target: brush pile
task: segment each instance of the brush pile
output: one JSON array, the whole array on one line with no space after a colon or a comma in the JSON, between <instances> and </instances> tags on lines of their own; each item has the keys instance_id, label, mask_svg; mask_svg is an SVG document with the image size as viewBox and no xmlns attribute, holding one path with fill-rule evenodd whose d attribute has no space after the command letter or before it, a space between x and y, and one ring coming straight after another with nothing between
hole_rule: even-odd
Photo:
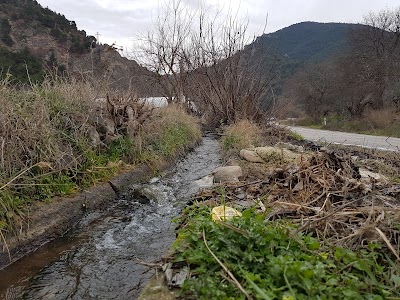
<instances>
[{"instance_id":1,"label":"brush pile","mask_svg":"<svg viewBox=\"0 0 400 300\"><path fill-rule=\"evenodd\" d=\"M94 102L95 106L94 113L90 116L89 135L92 145L96 146L101 145L108 145L114 141L127 136L132 139L136 137L140 129L153 113L154 107L147 105L131 95L124 97L116 97L112 99L107 94L107 98L97 98Z\"/></svg>"},{"instance_id":2,"label":"brush pile","mask_svg":"<svg viewBox=\"0 0 400 300\"><path fill-rule=\"evenodd\" d=\"M266 220L271 221L278 219L291 219L291 222L300 226L298 231L314 233L320 240L327 240L338 246L354 249L359 248L371 242L382 242L399 260L400 226L400 185L394 185L383 179L379 180L370 176L366 177L354 163L350 156L342 155L335 151L325 149L323 152L314 153L297 163L278 166L254 164L247 164L247 181L228 183L198 193L195 197L201 206L201 201L209 205L219 205L222 201L227 205L247 207L256 205L258 209L265 214ZM260 167L265 169L260 173ZM254 174L259 173L258 179ZM259 172L254 172L255 167Z\"/></svg>"}]
</instances>

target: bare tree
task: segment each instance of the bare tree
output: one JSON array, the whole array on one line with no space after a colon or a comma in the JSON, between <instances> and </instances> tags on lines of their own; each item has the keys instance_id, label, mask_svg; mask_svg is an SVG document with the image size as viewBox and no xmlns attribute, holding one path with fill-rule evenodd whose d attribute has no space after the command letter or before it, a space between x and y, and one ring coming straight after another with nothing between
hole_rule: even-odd
<instances>
[{"instance_id":1,"label":"bare tree","mask_svg":"<svg viewBox=\"0 0 400 300\"><path fill-rule=\"evenodd\" d=\"M181 98L184 94L184 86L187 70L184 66L187 59L186 47L190 36L193 23L193 16L186 8L181 1L174 0L160 8L161 10L155 22L153 29L137 39L136 48L136 59L145 67L153 72L148 79L153 81L162 87L164 95L168 98L168 102L171 103L175 101L180 102Z\"/></svg>"},{"instance_id":2,"label":"bare tree","mask_svg":"<svg viewBox=\"0 0 400 300\"><path fill-rule=\"evenodd\" d=\"M348 99L348 109L352 116L361 116L365 108L369 106L375 109L379 109L388 104L392 100L397 99L399 95L393 94L394 89L393 87L398 85L400 72L400 7L394 10L385 9L377 13L370 13L364 17L364 22L365 26L360 27L351 33L351 52L338 64L342 65L343 75L342 79L344 96Z\"/></svg>"},{"instance_id":3,"label":"bare tree","mask_svg":"<svg viewBox=\"0 0 400 300\"><path fill-rule=\"evenodd\" d=\"M336 110L340 103L337 103L336 94L336 75L337 75L334 64L330 62L326 63L318 63L306 65L299 71L290 78L285 87L286 94L283 96L290 99L295 99L305 113L313 119L317 120Z\"/></svg>"},{"instance_id":4,"label":"bare tree","mask_svg":"<svg viewBox=\"0 0 400 300\"><path fill-rule=\"evenodd\" d=\"M265 98L272 76L265 76L266 63L254 57L258 54L254 50L254 40L247 38L247 23L239 21L229 15L217 29L214 22L202 22L200 28L202 29L195 38L198 61L198 65L194 73L195 82L202 83L195 85L196 91L194 95L200 99L205 109L210 115L212 119L224 123L230 123L242 119L260 120L263 114L259 103Z\"/></svg>"},{"instance_id":5,"label":"bare tree","mask_svg":"<svg viewBox=\"0 0 400 300\"><path fill-rule=\"evenodd\" d=\"M141 63L154 72L154 77L163 87L171 102L176 101L181 103L184 95L186 100L194 101L203 114L207 115L210 120L226 123L230 123L243 118L260 119L262 112L258 105L265 95L271 78L262 74L263 64L257 63L250 59L254 52L247 44L254 40L247 36L247 23L240 21L237 17L230 15L224 17L220 11L214 11L210 8L200 8L188 10L181 1L173 1L165 6L155 25L155 29L138 42L142 57L137 57Z\"/></svg>"}]
</instances>

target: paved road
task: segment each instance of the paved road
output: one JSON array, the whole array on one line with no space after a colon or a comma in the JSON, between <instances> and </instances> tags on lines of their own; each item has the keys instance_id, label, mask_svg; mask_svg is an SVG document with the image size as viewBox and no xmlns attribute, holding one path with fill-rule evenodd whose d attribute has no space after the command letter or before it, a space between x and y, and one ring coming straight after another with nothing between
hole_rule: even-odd
<instances>
[{"instance_id":1,"label":"paved road","mask_svg":"<svg viewBox=\"0 0 400 300\"><path fill-rule=\"evenodd\" d=\"M396 151L400 151L400 138L396 138L380 136L375 136L360 134L349 133L334 131L312 129L308 128L300 127L293 127L289 126L289 129L299 134L308 140L330 143L348 145L353 145L360 146L368 148L374 148L382 150Z\"/></svg>"}]
</instances>

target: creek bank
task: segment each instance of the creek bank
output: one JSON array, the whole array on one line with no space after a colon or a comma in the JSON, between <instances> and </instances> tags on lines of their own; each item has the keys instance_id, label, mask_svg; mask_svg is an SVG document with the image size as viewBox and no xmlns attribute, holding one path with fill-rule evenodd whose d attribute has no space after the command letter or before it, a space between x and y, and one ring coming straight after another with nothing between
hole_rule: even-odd
<instances>
[{"instance_id":1,"label":"creek bank","mask_svg":"<svg viewBox=\"0 0 400 300\"><path fill-rule=\"evenodd\" d=\"M203 139L202 143L173 166L155 178L144 177L146 180L139 183L129 183L126 190L121 190L119 198L112 201L111 207L107 206L101 213L100 218L92 219L96 212L85 215L76 228L62 238L49 243L0 272L0 299L11 294L13 299L135 299L154 272L137 262L144 261L156 261L164 257L175 237L173 218L179 216L186 203L188 195L193 193L198 188L194 182L201 177L211 173L220 163L220 155L218 141L213 137L207 135ZM141 204L134 194L139 194L148 199L147 204Z\"/></svg>"},{"instance_id":2,"label":"creek bank","mask_svg":"<svg viewBox=\"0 0 400 300\"><path fill-rule=\"evenodd\" d=\"M328 289L332 299L342 299L346 296L361 299L372 295L379 297L383 287L392 296L399 296L395 289L400 273L398 254L394 248L400 236L399 227L400 185L391 183L380 174L366 171L356 165L357 159L339 151L322 148L317 151L304 153L302 149L291 148L286 151L277 148L276 154L285 154L281 157L265 155L262 162L252 153L245 153L239 163L244 172L239 181L235 180L206 189L194 196L193 205L185 210L180 220L177 239L167 260L176 274L183 268L191 267L183 290L189 298L238 298L242 294L229 273L223 271L222 262L235 275L244 288L244 292L256 297L266 295L271 299L294 299L297 295L311 297L324 295ZM162 299L177 299L177 290L169 289L162 275L153 279L140 296L139 300ZM245 217L223 224L211 222L210 209L219 205L232 206L242 211ZM300 265L315 275L304 280L305 274L296 270ZM348 279L346 284L341 283L349 273L362 281ZM348 268L349 258L363 267ZM379 266L373 262L375 255L383 259ZM364 286L362 282L368 282L371 276L378 279L370 282L369 287ZM281 282L283 277L289 279L291 286ZM395 274L393 278L382 277L384 273ZM319 278L318 268L323 270L324 277ZM261 273L253 272L266 266ZM293 159L296 151L300 159ZM213 255L221 259L219 265ZM330 274L332 266L338 269ZM200 183L207 182L207 175ZM266 247L267 240L272 243ZM330 284L324 284L328 278ZM269 266L268 261L275 262Z\"/></svg>"},{"instance_id":3,"label":"creek bank","mask_svg":"<svg viewBox=\"0 0 400 300\"><path fill-rule=\"evenodd\" d=\"M18 235L6 236L6 243L2 240L0 243L0 271L29 253L36 250L45 244L65 234L70 230L89 212L106 209L112 205L116 199L115 191L108 182L103 182L89 188L71 197L57 197L53 199L51 203L35 202L27 215L28 220L26 227L22 229ZM187 147L188 151L176 153L174 157L168 161L162 160L154 163L157 167L156 169L143 164L132 170L128 170L112 178L110 181L118 190L123 191L133 183L138 183L149 178L158 172L165 170L170 167L180 158L197 146L200 141L194 141Z\"/></svg>"}]
</instances>

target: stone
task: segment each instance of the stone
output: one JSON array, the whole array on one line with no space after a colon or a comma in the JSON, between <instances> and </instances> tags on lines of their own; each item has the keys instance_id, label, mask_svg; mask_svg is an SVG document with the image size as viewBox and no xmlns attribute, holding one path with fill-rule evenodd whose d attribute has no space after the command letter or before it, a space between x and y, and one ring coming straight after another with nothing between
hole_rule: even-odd
<instances>
[{"instance_id":1,"label":"stone","mask_svg":"<svg viewBox=\"0 0 400 300\"><path fill-rule=\"evenodd\" d=\"M256 152L252 150L242 149L240 152L240 157L241 157L247 161L249 162L258 163L265 163L265 162Z\"/></svg>"},{"instance_id":2,"label":"stone","mask_svg":"<svg viewBox=\"0 0 400 300\"><path fill-rule=\"evenodd\" d=\"M95 147L100 146L105 146L105 144L101 141L100 136L98 132L94 126L88 126L88 128L87 132L90 142L91 145Z\"/></svg>"},{"instance_id":3,"label":"stone","mask_svg":"<svg viewBox=\"0 0 400 300\"><path fill-rule=\"evenodd\" d=\"M302 191L304 188L304 183L302 180L298 182L292 190L294 192Z\"/></svg>"},{"instance_id":4,"label":"stone","mask_svg":"<svg viewBox=\"0 0 400 300\"><path fill-rule=\"evenodd\" d=\"M154 177L150 179L149 182L151 184L157 183L160 179L159 177Z\"/></svg>"},{"instance_id":5,"label":"stone","mask_svg":"<svg viewBox=\"0 0 400 300\"><path fill-rule=\"evenodd\" d=\"M265 161L271 163L291 163L296 161L300 161L303 155L303 154L294 152L284 148L268 147L259 147L255 148L255 152Z\"/></svg>"},{"instance_id":6,"label":"stone","mask_svg":"<svg viewBox=\"0 0 400 300\"><path fill-rule=\"evenodd\" d=\"M195 181L192 183L198 188L208 188L213 186L214 178L214 176L210 175L208 175Z\"/></svg>"},{"instance_id":7,"label":"stone","mask_svg":"<svg viewBox=\"0 0 400 300\"><path fill-rule=\"evenodd\" d=\"M239 181L239 176L240 178L243 174L242 170L240 166L225 166L223 167L219 167L215 169L212 173L214 176L214 182L218 183L227 182L235 182Z\"/></svg>"},{"instance_id":8,"label":"stone","mask_svg":"<svg viewBox=\"0 0 400 300\"><path fill-rule=\"evenodd\" d=\"M284 148L292 151L299 152L304 152L304 148L305 147L301 146L294 145L290 143L278 142L275 146L275 147L280 148Z\"/></svg>"},{"instance_id":9,"label":"stone","mask_svg":"<svg viewBox=\"0 0 400 300\"><path fill-rule=\"evenodd\" d=\"M149 185L150 186L138 187L140 188L135 188L129 193L129 197L134 201L144 204L156 203L162 200L163 200L164 196L162 192L155 186Z\"/></svg>"},{"instance_id":10,"label":"stone","mask_svg":"<svg viewBox=\"0 0 400 300\"><path fill-rule=\"evenodd\" d=\"M372 172L368 170L361 168L359 169L359 173L361 177L361 181L368 182L372 179L371 178L379 182L384 183L388 183L389 181L389 179L385 176L381 174Z\"/></svg>"}]
</instances>

